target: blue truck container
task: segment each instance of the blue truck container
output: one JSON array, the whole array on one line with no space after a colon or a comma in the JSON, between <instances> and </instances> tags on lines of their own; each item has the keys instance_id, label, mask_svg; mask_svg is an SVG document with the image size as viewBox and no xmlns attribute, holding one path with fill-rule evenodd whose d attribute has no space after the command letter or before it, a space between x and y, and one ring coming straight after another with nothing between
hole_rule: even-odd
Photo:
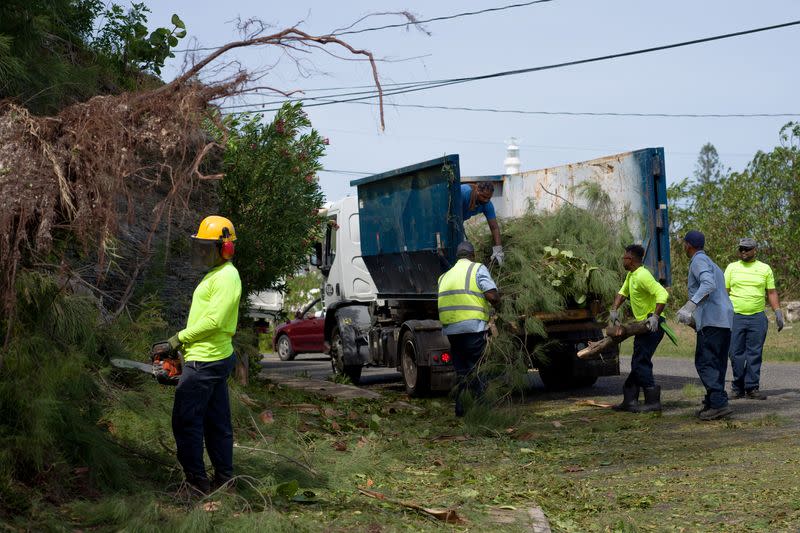
<instances>
[{"instance_id":1,"label":"blue truck container","mask_svg":"<svg viewBox=\"0 0 800 533\"><path fill-rule=\"evenodd\" d=\"M372 277L378 292L377 298L408 299L436 299L438 277L454 263L456 248L463 239L463 229L461 208L459 160L458 154L446 156L351 182L358 190L359 214L362 257Z\"/></svg>"}]
</instances>

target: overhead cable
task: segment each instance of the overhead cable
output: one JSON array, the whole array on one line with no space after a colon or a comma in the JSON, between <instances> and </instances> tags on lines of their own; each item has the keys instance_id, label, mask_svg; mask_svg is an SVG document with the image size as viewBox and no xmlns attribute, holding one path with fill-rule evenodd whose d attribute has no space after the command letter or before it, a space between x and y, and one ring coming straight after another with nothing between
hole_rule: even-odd
<instances>
[{"instance_id":1,"label":"overhead cable","mask_svg":"<svg viewBox=\"0 0 800 533\"><path fill-rule=\"evenodd\" d=\"M800 20L708 37L664 45L605 55L539 66L503 71L481 75L421 82L416 86L410 85L415 82L409 82L409 86L383 91L383 97L420 91L434 88L483 80L524 74L622 58L689 46L763 32L800 25ZM379 97L378 90L373 90L369 95L337 100L330 100L354 93L346 93L335 95L327 95L320 97L305 97L292 99L288 101L306 101L310 100L318 102L304 105L304 107L313 107L366 100ZM278 108L265 109L253 111L274 111ZM271 102L258 105L274 105L280 102ZM227 109L232 107L222 106Z\"/></svg>"}]
</instances>

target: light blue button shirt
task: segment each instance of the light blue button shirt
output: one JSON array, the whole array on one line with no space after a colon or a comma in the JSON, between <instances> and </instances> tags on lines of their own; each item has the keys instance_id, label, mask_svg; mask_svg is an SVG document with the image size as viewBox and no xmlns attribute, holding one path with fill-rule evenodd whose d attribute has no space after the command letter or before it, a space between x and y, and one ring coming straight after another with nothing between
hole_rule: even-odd
<instances>
[{"instance_id":1,"label":"light blue button shirt","mask_svg":"<svg viewBox=\"0 0 800 533\"><path fill-rule=\"evenodd\" d=\"M725 286L724 273L702 250L695 253L691 260L688 279L688 289L689 299L698 306L693 314L698 331L707 326L731 329L733 319L733 308Z\"/></svg>"},{"instance_id":2,"label":"light blue button shirt","mask_svg":"<svg viewBox=\"0 0 800 533\"><path fill-rule=\"evenodd\" d=\"M477 319L471 319L447 325L443 327L443 334L448 335L482 332L489 328L487 322ZM496 285L485 265L479 265L477 272L477 284L480 290L485 293L490 290L497 289Z\"/></svg>"}]
</instances>

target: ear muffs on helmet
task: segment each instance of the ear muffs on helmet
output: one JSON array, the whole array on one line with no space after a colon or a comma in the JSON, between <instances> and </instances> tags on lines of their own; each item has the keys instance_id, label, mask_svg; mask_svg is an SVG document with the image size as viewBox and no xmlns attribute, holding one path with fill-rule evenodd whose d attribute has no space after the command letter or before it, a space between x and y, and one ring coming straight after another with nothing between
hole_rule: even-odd
<instances>
[{"instance_id":1,"label":"ear muffs on helmet","mask_svg":"<svg viewBox=\"0 0 800 533\"><path fill-rule=\"evenodd\" d=\"M219 249L220 255L225 261L230 260L234 256L235 252L235 247L234 243L231 239L231 234L227 227L224 227L222 231L222 241Z\"/></svg>"}]
</instances>

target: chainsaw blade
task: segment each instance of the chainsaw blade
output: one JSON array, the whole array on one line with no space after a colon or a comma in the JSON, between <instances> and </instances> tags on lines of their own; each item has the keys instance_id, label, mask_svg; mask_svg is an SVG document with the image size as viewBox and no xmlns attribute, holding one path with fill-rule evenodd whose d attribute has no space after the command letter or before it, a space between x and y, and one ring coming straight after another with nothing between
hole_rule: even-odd
<instances>
[{"instance_id":1,"label":"chainsaw blade","mask_svg":"<svg viewBox=\"0 0 800 533\"><path fill-rule=\"evenodd\" d=\"M125 359L117 359L115 358L110 360L111 365L118 368L129 369L136 369L148 374L153 375L154 371L154 367L153 364L144 363L136 361Z\"/></svg>"}]
</instances>

